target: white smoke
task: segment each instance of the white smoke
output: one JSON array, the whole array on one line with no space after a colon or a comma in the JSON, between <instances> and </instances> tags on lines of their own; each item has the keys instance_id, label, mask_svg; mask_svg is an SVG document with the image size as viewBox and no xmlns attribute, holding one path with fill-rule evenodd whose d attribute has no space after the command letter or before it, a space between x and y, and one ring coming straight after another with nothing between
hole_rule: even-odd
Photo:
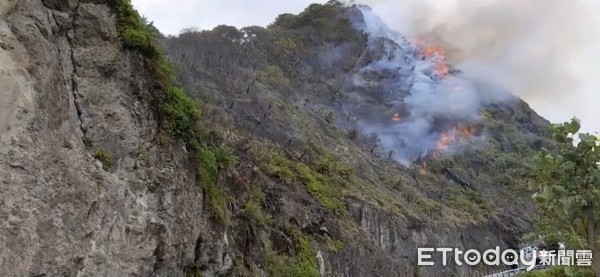
<instances>
[{"instance_id":1,"label":"white smoke","mask_svg":"<svg viewBox=\"0 0 600 277\"><path fill-rule=\"evenodd\" d=\"M600 55L596 54L600 48L600 1L596 0L356 0L361 3L368 4L393 30L408 36L430 32L438 26L437 34L454 46L461 49L470 59L469 64L459 65L472 74L484 72L525 100L546 117L554 121L562 121L574 115L581 116L585 130L600 130L600 112L598 108L600 85L596 67L600 62ZM194 26L209 30L220 24L234 25L240 28L251 25L267 25L279 14L284 12L299 13L311 2L328 2L324 0L298 0L288 1L262 0L250 2L243 0L215 1L178 0L176 6L170 0L132 0L138 9L152 19L164 34L177 34L183 27Z\"/></svg>"},{"instance_id":2,"label":"white smoke","mask_svg":"<svg viewBox=\"0 0 600 277\"><path fill-rule=\"evenodd\" d=\"M439 39L448 46L457 50L451 57L456 65L472 76L485 77L508 88L515 94L531 104L537 110L552 120L563 121L574 115L582 117L584 124L589 123L589 129L600 129L600 125L595 120L600 114L600 110L595 107L598 100L597 91L600 87L600 83L595 66L600 60L597 49L600 44L599 20L600 16L600 2L592 0L391 0L364 0L388 25L392 29L404 35L411 36L426 34Z\"/></svg>"},{"instance_id":3,"label":"white smoke","mask_svg":"<svg viewBox=\"0 0 600 277\"><path fill-rule=\"evenodd\" d=\"M447 135L456 140L453 127L459 124L467 125L477 123L480 119L480 111L485 104L515 99L509 93L490 86L483 87L481 81L477 77L466 74L453 74L446 76L436 70L437 61L433 58L424 58L417 47L401 34L393 31L368 7L361 6L362 18L355 19L354 25L369 35L371 49L381 48L381 37L389 41L384 48L387 53L380 59L373 62L362 69L358 76L354 78L354 85L360 87L376 85L378 93L382 95L385 103L393 105L393 109L402 113L402 118L395 122L376 116L364 116L371 111L362 107L346 106L346 111L352 114L358 114L358 125L363 132L375 134L384 150L388 151L392 157L401 162L407 164L424 155L430 155L432 150L437 150L440 139ZM453 142L447 150L464 146Z\"/></svg>"}]
</instances>

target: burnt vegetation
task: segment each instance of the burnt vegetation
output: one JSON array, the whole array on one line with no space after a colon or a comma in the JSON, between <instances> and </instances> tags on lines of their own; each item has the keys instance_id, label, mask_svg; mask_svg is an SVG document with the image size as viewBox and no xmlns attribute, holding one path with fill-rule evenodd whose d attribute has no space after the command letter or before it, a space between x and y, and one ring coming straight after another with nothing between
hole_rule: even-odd
<instances>
[{"instance_id":1,"label":"burnt vegetation","mask_svg":"<svg viewBox=\"0 0 600 277\"><path fill-rule=\"evenodd\" d=\"M145 55L157 82L156 101L164 131L173 139L184 140L198 161L198 184L205 190L206 208L216 222L233 228L236 239L249 253L234 269L241 276L261 265L273 276L319 276L312 249L316 245L338 256L349 242L360 246L370 242L353 240L359 228L351 206L357 203L372 206L398 217L417 229L432 226L473 226L488 224L517 236L530 225L525 215L533 208L525 191L530 172L529 161L535 151L543 147L551 148L546 131L549 124L522 102L500 106L490 106L482 111L481 133L486 138L484 143L460 154L426 159L411 167L399 165L381 153L374 138L359 132L349 124L355 115L343 113L343 102L349 97L347 76L379 55L367 49L367 36L354 29L349 19L357 12L336 1L311 5L299 15L282 14L267 28L253 26L240 29L223 25L208 31L186 29L180 35L161 38L132 9L127 0L113 0L124 45ZM384 117L389 111L386 103L370 98L373 110L381 110ZM191 264L190 276L199 272L200 265ZM177 65L171 67L167 56ZM252 249L263 249L255 254ZM167 52L163 54L161 43Z\"/></svg>"}]
</instances>

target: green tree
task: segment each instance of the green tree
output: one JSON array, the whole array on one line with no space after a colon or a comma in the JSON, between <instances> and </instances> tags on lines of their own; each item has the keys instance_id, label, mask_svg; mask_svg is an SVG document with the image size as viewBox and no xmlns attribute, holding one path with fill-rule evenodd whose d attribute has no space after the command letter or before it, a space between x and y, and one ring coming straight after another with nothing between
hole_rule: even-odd
<instances>
[{"instance_id":1,"label":"green tree","mask_svg":"<svg viewBox=\"0 0 600 277\"><path fill-rule=\"evenodd\" d=\"M592 250L592 267L595 272L596 276L600 276L600 251L598 242L600 226L600 172L599 168L600 158L600 137L584 133L577 134L580 129L580 123L578 119L574 118L569 122L552 126L553 137L558 144L558 152L552 153L543 149L535 158L534 176L532 186L538 191L532 196L539 206L547 224L551 224L556 233L560 233L572 247ZM573 138L578 138L579 142L575 144Z\"/></svg>"}]
</instances>

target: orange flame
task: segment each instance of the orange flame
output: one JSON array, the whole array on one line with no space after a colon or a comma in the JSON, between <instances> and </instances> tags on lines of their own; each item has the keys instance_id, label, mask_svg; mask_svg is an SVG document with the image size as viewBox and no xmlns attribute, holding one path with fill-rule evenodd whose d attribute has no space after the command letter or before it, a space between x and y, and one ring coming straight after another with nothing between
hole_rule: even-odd
<instances>
[{"instance_id":1,"label":"orange flame","mask_svg":"<svg viewBox=\"0 0 600 277\"><path fill-rule=\"evenodd\" d=\"M433 57L443 57L445 56L445 52L443 48L440 46L434 46L430 47L425 47L420 50L420 52L423 56L432 58Z\"/></svg>"},{"instance_id":2,"label":"orange flame","mask_svg":"<svg viewBox=\"0 0 600 277\"><path fill-rule=\"evenodd\" d=\"M436 149L439 151L448 149L450 145L454 142L454 138L447 132L445 131L443 132L442 132L438 141L437 140Z\"/></svg>"},{"instance_id":3,"label":"orange flame","mask_svg":"<svg viewBox=\"0 0 600 277\"><path fill-rule=\"evenodd\" d=\"M472 137L476 134L477 130L477 128L473 126L468 126L464 127L460 125L458 125L454 127L454 131L459 134L462 138L467 138Z\"/></svg>"},{"instance_id":4,"label":"orange flame","mask_svg":"<svg viewBox=\"0 0 600 277\"><path fill-rule=\"evenodd\" d=\"M419 52L423 57L434 59L436 73L442 78L447 76L450 71L446 62L447 58L446 57L446 52L443 47L438 45L434 46L425 46L425 40L418 38L412 38L411 41L419 50Z\"/></svg>"},{"instance_id":5,"label":"orange flame","mask_svg":"<svg viewBox=\"0 0 600 277\"><path fill-rule=\"evenodd\" d=\"M401 119L400 115L397 113L396 113L392 116L391 120L397 122L401 120Z\"/></svg>"},{"instance_id":6,"label":"orange flame","mask_svg":"<svg viewBox=\"0 0 600 277\"><path fill-rule=\"evenodd\" d=\"M452 128L451 132L445 131L441 133L439 138L436 144L436 150L433 154L433 159L439 159L442 152L446 150L453 144L459 142L463 142L463 140L471 137L475 136L476 132L477 132L477 128L473 126L463 126L459 124Z\"/></svg>"},{"instance_id":7,"label":"orange flame","mask_svg":"<svg viewBox=\"0 0 600 277\"><path fill-rule=\"evenodd\" d=\"M436 64L436 71L440 77L446 77L449 73L450 71L448 67L445 63L439 62L437 63Z\"/></svg>"}]
</instances>

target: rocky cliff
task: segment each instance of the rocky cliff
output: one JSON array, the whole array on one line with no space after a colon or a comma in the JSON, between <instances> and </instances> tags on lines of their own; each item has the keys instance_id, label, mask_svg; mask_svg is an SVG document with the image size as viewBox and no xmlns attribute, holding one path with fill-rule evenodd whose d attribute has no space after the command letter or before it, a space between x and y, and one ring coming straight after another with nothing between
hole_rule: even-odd
<instances>
[{"instance_id":1,"label":"rocky cliff","mask_svg":"<svg viewBox=\"0 0 600 277\"><path fill-rule=\"evenodd\" d=\"M525 189L528 156L538 148L549 145L545 139L547 123L520 100L488 104L480 110L485 119L477 123L484 139L480 146L440 157L424 156L409 165L399 163L354 120L363 103L386 117L394 109L374 94L383 89L370 83L383 84L394 77L383 71L367 74L368 84L346 82L382 55L352 23L362 16L360 10L334 2L311 6L301 15L282 15L269 28L251 27L241 30L225 26L204 32L191 32L159 40L176 65L171 72L153 30L122 0L1 0L0 5L0 194L0 270L6 276L444 276L465 275L489 269L448 266L416 267L416 247L439 246L466 248L515 247L521 234L529 228L529 194ZM191 97L199 101L202 117L197 121ZM351 104L353 113L341 108Z\"/></svg>"},{"instance_id":2,"label":"rocky cliff","mask_svg":"<svg viewBox=\"0 0 600 277\"><path fill-rule=\"evenodd\" d=\"M2 92L1 133L2 137L0 174L2 201L0 206L1 238L0 270L4 276L148 276L155 272L167 271L193 256L200 233L209 235L202 220L202 198L200 189L193 185L195 176L188 166L186 151L178 146L162 148L153 143L157 133L157 115L150 103L153 96L152 80L141 55L123 50L115 23L115 14L107 4L100 1L32 1L2 1L1 42ZM110 152L112 163L103 165L96 157L108 156ZM223 238L222 232L214 243ZM166 273L162 276L176 276Z\"/></svg>"}]
</instances>

